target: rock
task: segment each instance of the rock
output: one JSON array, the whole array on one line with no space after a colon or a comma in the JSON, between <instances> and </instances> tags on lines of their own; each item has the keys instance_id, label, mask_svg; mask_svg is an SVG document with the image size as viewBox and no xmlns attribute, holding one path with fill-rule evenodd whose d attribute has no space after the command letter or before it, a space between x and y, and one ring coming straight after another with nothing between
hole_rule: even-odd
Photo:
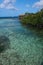
<instances>
[{"instance_id":1,"label":"rock","mask_svg":"<svg viewBox=\"0 0 43 65\"><path fill-rule=\"evenodd\" d=\"M43 65L43 62L40 64Z\"/></svg>"},{"instance_id":2,"label":"rock","mask_svg":"<svg viewBox=\"0 0 43 65\"><path fill-rule=\"evenodd\" d=\"M9 45L10 43L10 41L8 37L4 36L0 36L0 53L4 51L5 50L11 46Z\"/></svg>"}]
</instances>

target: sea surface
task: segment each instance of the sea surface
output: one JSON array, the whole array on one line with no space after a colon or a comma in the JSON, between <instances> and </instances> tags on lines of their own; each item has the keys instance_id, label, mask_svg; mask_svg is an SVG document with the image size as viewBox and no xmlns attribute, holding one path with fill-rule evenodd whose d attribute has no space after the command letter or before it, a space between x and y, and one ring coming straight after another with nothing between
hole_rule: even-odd
<instances>
[{"instance_id":1,"label":"sea surface","mask_svg":"<svg viewBox=\"0 0 43 65\"><path fill-rule=\"evenodd\" d=\"M0 19L0 36L3 35L1 36L6 36L10 41L10 48L6 49L4 52L0 53L0 65L43 65L43 30L40 29L36 30L38 29L27 28L21 24L19 19Z\"/></svg>"}]
</instances>

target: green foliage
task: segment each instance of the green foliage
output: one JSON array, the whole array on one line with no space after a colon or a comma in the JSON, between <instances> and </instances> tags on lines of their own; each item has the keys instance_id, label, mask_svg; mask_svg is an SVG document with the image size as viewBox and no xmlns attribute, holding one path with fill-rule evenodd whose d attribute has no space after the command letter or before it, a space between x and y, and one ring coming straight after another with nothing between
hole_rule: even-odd
<instances>
[{"instance_id":1,"label":"green foliage","mask_svg":"<svg viewBox=\"0 0 43 65\"><path fill-rule=\"evenodd\" d=\"M33 25L37 25L35 26L43 24L43 9L40 10L40 11L34 14L35 13L25 13L24 17L23 15L21 19L23 24L29 24L29 23ZM19 17L20 17L20 16L19 15Z\"/></svg>"}]
</instances>

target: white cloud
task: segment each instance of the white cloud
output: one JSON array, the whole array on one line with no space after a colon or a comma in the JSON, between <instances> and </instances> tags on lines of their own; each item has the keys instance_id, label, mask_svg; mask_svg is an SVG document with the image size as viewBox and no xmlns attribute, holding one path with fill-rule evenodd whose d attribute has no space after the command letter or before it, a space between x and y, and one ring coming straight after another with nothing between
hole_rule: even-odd
<instances>
[{"instance_id":1,"label":"white cloud","mask_svg":"<svg viewBox=\"0 0 43 65\"><path fill-rule=\"evenodd\" d=\"M8 4L6 8L9 9L14 9L14 6L12 4Z\"/></svg>"},{"instance_id":2,"label":"white cloud","mask_svg":"<svg viewBox=\"0 0 43 65\"><path fill-rule=\"evenodd\" d=\"M43 8L43 0L41 0L35 3L34 4L32 7L41 8L39 9Z\"/></svg>"},{"instance_id":3,"label":"white cloud","mask_svg":"<svg viewBox=\"0 0 43 65\"><path fill-rule=\"evenodd\" d=\"M17 10L19 10L11 4L10 4L8 5L7 5L6 9Z\"/></svg>"},{"instance_id":4,"label":"white cloud","mask_svg":"<svg viewBox=\"0 0 43 65\"><path fill-rule=\"evenodd\" d=\"M4 0L3 4L4 2L4 4L16 2L16 0Z\"/></svg>"},{"instance_id":5,"label":"white cloud","mask_svg":"<svg viewBox=\"0 0 43 65\"><path fill-rule=\"evenodd\" d=\"M15 10L19 10L12 4L16 2L16 0L5 0L0 4L0 8L10 9Z\"/></svg>"},{"instance_id":6,"label":"white cloud","mask_svg":"<svg viewBox=\"0 0 43 65\"><path fill-rule=\"evenodd\" d=\"M3 3L6 4L10 2L10 0L4 0Z\"/></svg>"},{"instance_id":7,"label":"white cloud","mask_svg":"<svg viewBox=\"0 0 43 65\"><path fill-rule=\"evenodd\" d=\"M6 6L3 4L4 3L0 4L0 8L4 8Z\"/></svg>"},{"instance_id":8,"label":"white cloud","mask_svg":"<svg viewBox=\"0 0 43 65\"><path fill-rule=\"evenodd\" d=\"M12 0L12 2L16 2L16 0Z\"/></svg>"}]
</instances>

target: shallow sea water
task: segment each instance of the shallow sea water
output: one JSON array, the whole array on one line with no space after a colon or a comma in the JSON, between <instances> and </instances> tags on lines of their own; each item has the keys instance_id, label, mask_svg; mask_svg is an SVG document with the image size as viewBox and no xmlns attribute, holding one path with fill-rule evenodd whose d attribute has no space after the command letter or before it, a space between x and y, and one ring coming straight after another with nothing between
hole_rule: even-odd
<instances>
[{"instance_id":1,"label":"shallow sea water","mask_svg":"<svg viewBox=\"0 0 43 65\"><path fill-rule=\"evenodd\" d=\"M27 29L23 26L21 24L19 20L20 19L3 19L1 20L0 21L0 35L3 35L8 37L10 41L10 48L5 51L1 53L0 54L0 65L43 65L43 29L42 31L36 30L38 31L31 29L33 30L29 29L31 28Z\"/></svg>"}]
</instances>

